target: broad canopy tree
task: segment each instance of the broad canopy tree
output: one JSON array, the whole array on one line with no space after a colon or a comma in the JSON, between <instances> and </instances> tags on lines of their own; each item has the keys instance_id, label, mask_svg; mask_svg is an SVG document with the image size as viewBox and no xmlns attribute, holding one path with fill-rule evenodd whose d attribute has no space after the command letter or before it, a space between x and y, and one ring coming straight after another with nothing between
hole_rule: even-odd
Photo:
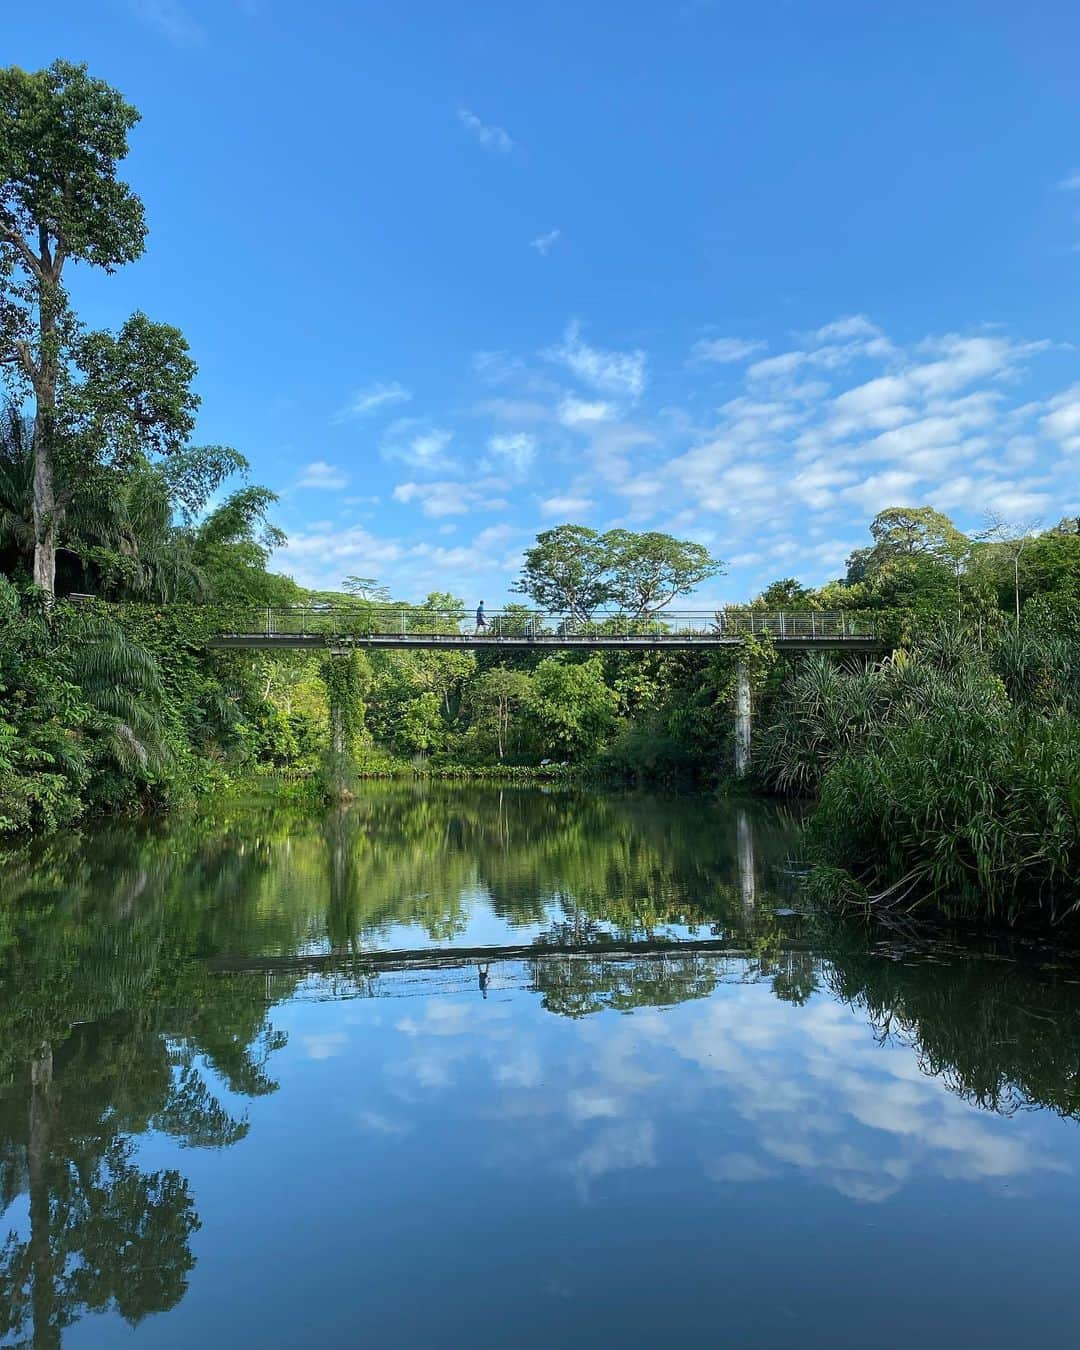
<instances>
[{"instance_id":1,"label":"broad canopy tree","mask_svg":"<svg viewBox=\"0 0 1080 1350\"><path fill-rule=\"evenodd\" d=\"M566 524L538 534L536 544L525 553L522 574L513 589L528 596L540 609L570 613L575 619L588 620L604 605L612 605L636 618L645 618L668 606L676 597L690 593L705 580L722 572L723 564L711 557L704 545L654 531L641 533L616 528L603 534L585 526Z\"/></svg>"}]
</instances>

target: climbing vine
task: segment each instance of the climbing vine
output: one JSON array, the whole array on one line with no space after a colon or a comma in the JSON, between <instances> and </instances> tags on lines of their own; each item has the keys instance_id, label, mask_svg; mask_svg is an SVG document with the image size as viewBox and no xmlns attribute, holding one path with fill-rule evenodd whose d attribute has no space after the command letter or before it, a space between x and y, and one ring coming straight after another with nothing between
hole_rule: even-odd
<instances>
[{"instance_id":1,"label":"climbing vine","mask_svg":"<svg viewBox=\"0 0 1080 1350\"><path fill-rule=\"evenodd\" d=\"M332 752L349 758L365 729L365 694L370 684L371 674L369 663L361 653L353 651L346 654L327 653L320 662L320 675L326 688L330 711Z\"/></svg>"}]
</instances>

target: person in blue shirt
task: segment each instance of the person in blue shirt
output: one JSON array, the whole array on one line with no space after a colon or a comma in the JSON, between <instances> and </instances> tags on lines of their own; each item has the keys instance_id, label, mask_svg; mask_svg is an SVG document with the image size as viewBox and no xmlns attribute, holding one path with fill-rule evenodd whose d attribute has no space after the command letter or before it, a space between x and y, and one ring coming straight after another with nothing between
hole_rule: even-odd
<instances>
[{"instance_id":1,"label":"person in blue shirt","mask_svg":"<svg viewBox=\"0 0 1080 1350\"><path fill-rule=\"evenodd\" d=\"M476 631L479 632L487 627L487 623L485 615L484 602L481 600L476 612Z\"/></svg>"}]
</instances>

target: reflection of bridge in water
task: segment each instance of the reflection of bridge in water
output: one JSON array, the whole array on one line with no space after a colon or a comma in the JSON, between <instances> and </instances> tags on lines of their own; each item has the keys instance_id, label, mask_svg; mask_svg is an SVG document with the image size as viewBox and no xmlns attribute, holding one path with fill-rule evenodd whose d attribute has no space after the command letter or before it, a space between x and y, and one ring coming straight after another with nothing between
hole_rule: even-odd
<instances>
[{"instance_id":1,"label":"reflection of bridge in water","mask_svg":"<svg viewBox=\"0 0 1080 1350\"><path fill-rule=\"evenodd\" d=\"M753 827L747 810L740 808L736 813L739 919L724 932L714 927L710 938L649 935L639 938L598 928L586 936L578 934L573 926L555 927L527 942L409 948L381 948L358 945L318 952L248 954L226 953L206 958L207 969L216 974L258 974L296 978L340 976L364 979L391 972L449 969L480 963L535 961L549 958L621 960L703 956L747 957L759 893L759 869L755 853ZM331 904L342 899L333 893L344 883L340 857L330 871ZM788 935L783 944L792 950L810 950L801 940ZM789 916L794 912L785 908L778 913Z\"/></svg>"},{"instance_id":2,"label":"reflection of bridge in water","mask_svg":"<svg viewBox=\"0 0 1080 1350\"><path fill-rule=\"evenodd\" d=\"M466 611L445 609L309 605L233 612L207 643L212 649L315 649L343 655L356 649L498 650L509 654L559 650L639 650L740 649L747 638L766 638L781 652L798 653L817 651L876 653L883 648L872 617L843 611L769 611L749 609L702 611L664 611L649 615L603 612L586 615L564 612L552 613L515 608L491 613L480 623ZM748 666L738 661L735 704L735 768L740 777L749 769L751 734L751 690Z\"/></svg>"}]
</instances>

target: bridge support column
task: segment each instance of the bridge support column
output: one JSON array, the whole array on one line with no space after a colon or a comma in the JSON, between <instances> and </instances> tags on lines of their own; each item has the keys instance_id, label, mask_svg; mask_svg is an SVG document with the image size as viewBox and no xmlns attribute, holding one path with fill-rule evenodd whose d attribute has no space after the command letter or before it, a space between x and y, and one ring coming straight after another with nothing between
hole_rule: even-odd
<instances>
[{"instance_id":1,"label":"bridge support column","mask_svg":"<svg viewBox=\"0 0 1080 1350\"><path fill-rule=\"evenodd\" d=\"M736 677L735 710L735 776L741 778L747 775L750 767L752 722L750 674L749 669L745 661L740 660L737 666Z\"/></svg>"},{"instance_id":2,"label":"bridge support column","mask_svg":"<svg viewBox=\"0 0 1080 1350\"><path fill-rule=\"evenodd\" d=\"M750 919L754 913L756 901L756 874L753 829L748 812L744 809L739 809L736 817L737 843L737 855L741 904L744 919Z\"/></svg>"},{"instance_id":3,"label":"bridge support column","mask_svg":"<svg viewBox=\"0 0 1080 1350\"><path fill-rule=\"evenodd\" d=\"M333 755L338 761L344 757L346 750L346 723L345 710L343 704L343 693L336 683L330 683L328 690L331 750Z\"/></svg>"}]
</instances>

